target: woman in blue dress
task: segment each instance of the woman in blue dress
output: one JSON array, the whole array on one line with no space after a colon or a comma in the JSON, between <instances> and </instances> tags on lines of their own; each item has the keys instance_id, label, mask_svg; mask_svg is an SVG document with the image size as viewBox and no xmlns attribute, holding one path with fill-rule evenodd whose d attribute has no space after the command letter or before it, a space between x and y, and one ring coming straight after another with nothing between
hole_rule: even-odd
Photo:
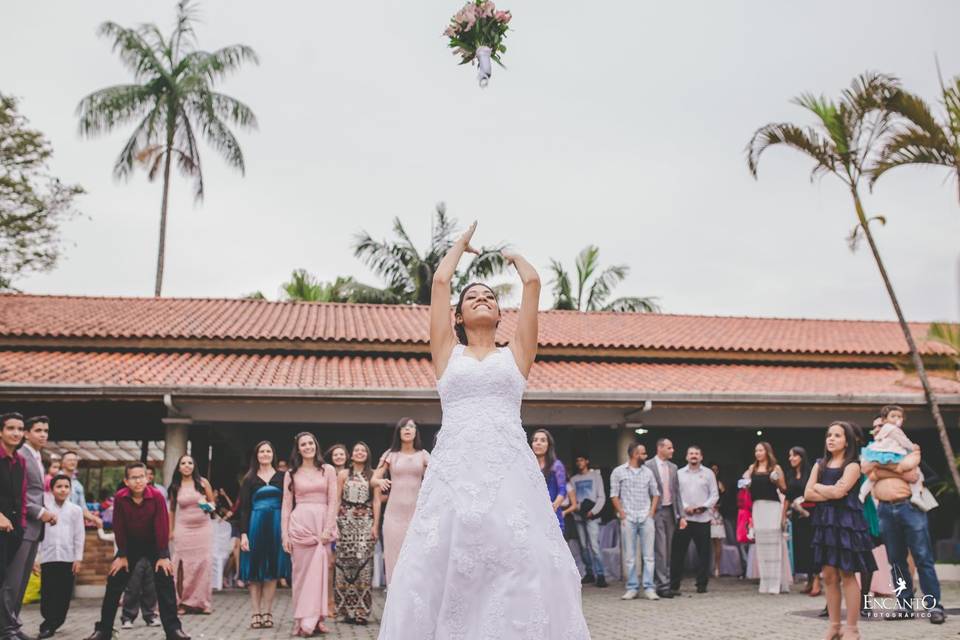
<instances>
[{"instance_id":1,"label":"woman in blue dress","mask_svg":"<svg viewBox=\"0 0 960 640\"><path fill-rule=\"evenodd\" d=\"M250 629L270 628L274 626L271 614L278 578L291 579L291 557L282 549L281 530L281 512L284 474L276 470L277 459L273 445L268 441L261 441L254 449L249 469L241 484L240 499L241 519L240 523L241 537L240 579L249 584L252 612Z\"/></svg>"},{"instance_id":2,"label":"woman in blue dress","mask_svg":"<svg viewBox=\"0 0 960 640\"><path fill-rule=\"evenodd\" d=\"M873 544L857 490L860 479L859 450L855 428L850 423L837 421L828 426L824 455L813 467L805 491L805 500L818 503L812 518L813 570L822 572L830 624L824 640L859 640L858 624L861 606L861 593L855 574L876 571L877 567L872 552ZM846 603L846 629L841 629L841 601Z\"/></svg>"}]
</instances>

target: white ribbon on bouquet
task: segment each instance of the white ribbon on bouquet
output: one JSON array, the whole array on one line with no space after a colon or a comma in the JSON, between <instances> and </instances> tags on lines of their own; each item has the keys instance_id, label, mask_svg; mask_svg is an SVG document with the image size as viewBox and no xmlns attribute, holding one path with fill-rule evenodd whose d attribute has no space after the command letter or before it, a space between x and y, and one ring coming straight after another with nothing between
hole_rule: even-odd
<instances>
[{"instance_id":1,"label":"white ribbon on bouquet","mask_svg":"<svg viewBox=\"0 0 960 640\"><path fill-rule=\"evenodd\" d=\"M482 89L486 87L492 74L492 61L491 63L492 49L488 46L481 46L476 49L476 58L478 65L478 77L479 85Z\"/></svg>"}]
</instances>

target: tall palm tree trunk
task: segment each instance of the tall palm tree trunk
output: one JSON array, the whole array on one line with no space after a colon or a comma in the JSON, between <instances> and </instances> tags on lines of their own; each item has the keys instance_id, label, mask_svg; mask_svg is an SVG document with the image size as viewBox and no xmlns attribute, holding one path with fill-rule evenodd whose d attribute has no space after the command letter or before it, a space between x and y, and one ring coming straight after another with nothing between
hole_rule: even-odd
<instances>
[{"instance_id":1,"label":"tall palm tree trunk","mask_svg":"<svg viewBox=\"0 0 960 640\"><path fill-rule=\"evenodd\" d=\"M960 493L960 474L957 467L957 462L935 394L930 384L922 358L917 347L910 328L905 318L874 239L857 190L853 187L851 190L855 205L857 215L893 306L908 346L912 361L915 367L947 458L949 470L956 488Z\"/></svg>"},{"instance_id":2,"label":"tall palm tree trunk","mask_svg":"<svg viewBox=\"0 0 960 640\"><path fill-rule=\"evenodd\" d=\"M159 297L161 293L164 267L165 243L170 177L170 172L173 147L173 143L172 136L169 136L166 149L164 165L163 186L161 211L158 254L155 284L155 296Z\"/></svg>"}]
</instances>

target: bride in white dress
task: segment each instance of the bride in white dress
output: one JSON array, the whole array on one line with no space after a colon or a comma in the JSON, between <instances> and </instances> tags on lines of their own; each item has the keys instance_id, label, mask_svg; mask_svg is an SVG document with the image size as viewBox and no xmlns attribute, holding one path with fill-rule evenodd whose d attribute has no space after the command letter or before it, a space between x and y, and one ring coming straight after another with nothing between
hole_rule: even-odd
<instances>
[{"instance_id":1,"label":"bride in white dress","mask_svg":"<svg viewBox=\"0 0 960 640\"><path fill-rule=\"evenodd\" d=\"M504 251L504 257L516 267L524 286L515 335L507 347L496 347L495 334L501 315L495 294L487 285L472 284L461 293L452 327L450 316L451 279L464 252L478 253L469 243L477 226L474 222L442 260L433 279L430 342L443 414L442 425L422 485L414 515L393 573L378 639L382 640L589 640L590 636L582 613L580 575L554 515L544 479L521 424L520 404L537 348L537 313L541 281L535 269L519 255Z\"/></svg>"}]
</instances>

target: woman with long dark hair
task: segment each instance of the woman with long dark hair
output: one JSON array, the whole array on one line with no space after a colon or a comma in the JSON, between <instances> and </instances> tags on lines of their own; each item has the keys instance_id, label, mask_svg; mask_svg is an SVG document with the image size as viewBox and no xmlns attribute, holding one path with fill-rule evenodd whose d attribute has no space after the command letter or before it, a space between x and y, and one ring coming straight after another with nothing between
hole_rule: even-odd
<instances>
[{"instance_id":1,"label":"woman with long dark hair","mask_svg":"<svg viewBox=\"0 0 960 640\"><path fill-rule=\"evenodd\" d=\"M273 628L272 609L278 579L283 578L289 579L291 574L291 562L289 554L282 547L282 507L284 475L276 470L276 452L271 442L264 440L257 444L251 457L249 470L242 480L240 494L240 528L241 534L240 579L248 584L251 598L251 629Z\"/></svg>"},{"instance_id":2,"label":"woman with long dark hair","mask_svg":"<svg viewBox=\"0 0 960 640\"><path fill-rule=\"evenodd\" d=\"M178 611L180 615L197 612L207 614L212 613L212 565L213 529L211 515L215 501L214 492L208 480L202 477L191 455L185 454L179 459L168 489L168 495L171 512L171 531L170 538L173 548L174 583L177 587ZM202 505L209 505L209 510L205 510Z\"/></svg>"},{"instance_id":3,"label":"woman with long dark hair","mask_svg":"<svg viewBox=\"0 0 960 640\"><path fill-rule=\"evenodd\" d=\"M873 545L857 492L861 476L856 430L850 423L837 421L828 426L823 457L813 466L805 491L805 499L819 504L813 516L813 531L812 544L814 569L823 573L830 623L825 640L835 640L841 637L841 603L846 607L846 629L842 630L842 639L847 640L859 640L858 624L861 610L861 591L854 574L874 572L877 568L872 551Z\"/></svg>"},{"instance_id":4,"label":"woman with long dark hair","mask_svg":"<svg viewBox=\"0 0 960 640\"><path fill-rule=\"evenodd\" d=\"M547 429L537 429L532 435L530 445L546 482L551 506L557 517L561 531L564 531L563 503L566 499L574 504L576 500L575 493L568 491L566 470L563 462L557 459L554 438Z\"/></svg>"},{"instance_id":5,"label":"woman with long dark hair","mask_svg":"<svg viewBox=\"0 0 960 640\"><path fill-rule=\"evenodd\" d=\"M373 474L370 448L365 442L357 442L353 447L349 464L338 477L340 504L337 521L338 529L338 550L335 581L335 599L337 614L350 624L367 625L372 606L373 557L377 534L373 518L373 491L370 484Z\"/></svg>"},{"instance_id":6,"label":"woman with long dark hair","mask_svg":"<svg viewBox=\"0 0 960 640\"><path fill-rule=\"evenodd\" d=\"M324 454L324 459L333 466L338 478L341 471L345 469L348 461L348 453L346 445L341 443L337 443L328 447ZM334 597L335 587L336 538L329 543L328 564L328 609L331 613L336 611L336 606Z\"/></svg>"},{"instance_id":7,"label":"woman with long dark hair","mask_svg":"<svg viewBox=\"0 0 960 640\"><path fill-rule=\"evenodd\" d=\"M476 634L494 637L528 637L589 640L589 633L582 611L580 574L562 534L536 457L531 449L521 421L522 397L537 353L540 280L535 268L515 251L502 251L502 258L516 269L523 283L520 309L512 316L510 342L496 340L502 312L495 292L485 284L475 282L463 288L451 319L451 283L463 253L478 252L469 244L477 227L475 222L450 248L433 275L430 317L430 351L442 407L442 424L421 489L415 514L392 576L379 636L383 640L421 640L428 637L449 638Z\"/></svg>"},{"instance_id":8,"label":"woman with long dark hair","mask_svg":"<svg viewBox=\"0 0 960 640\"><path fill-rule=\"evenodd\" d=\"M786 492L785 474L778 464L770 442L763 441L756 444L754 450L754 461L742 476L749 480L752 503L752 518L760 577L759 593L775 594L788 592L791 580L788 552L783 534L785 525L779 492Z\"/></svg>"},{"instance_id":9,"label":"woman with long dark hair","mask_svg":"<svg viewBox=\"0 0 960 640\"><path fill-rule=\"evenodd\" d=\"M814 502L805 500L804 494L810 471L810 466L806 450L798 445L789 450L788 458L789 468L786 474L786 489L783 507L786 517L790 518L792 534L793 566L793 574L804 574L806 578L806 585L803 592L815 597L821 593L819 574L812 569L812 514L816 506Z\"/></svg>"},{"instance_id":10,"label":"woman with long dark hair","mask_svg":"<svg viewBox=\"0 0 960 640\"><path fill-rule=\"evenodd\" d=\"M370 483L374 486L374 528L378 530L382 504L379 498L382 491L389 491L389 506L383 520L383 543L387 585L391 581L392 572L414 513L422 481L430 459L429 453L423 448L419 429L413 418L405 417L399 420L395 426L390 448L382 457ZM386 473L390 475L389 479L383 477Z\"/></svg>"},{"instance_id":11,"label":"woman with long dark hair","mask_svg":"<svg viewBox=\"0 0 960 640\"><path fill-rule=\"evenodd\" d=\"M322 623L328 615L327 573L328 569L327 554L329 542L334 539L336 528L337 486L334 468L325 462L316 437L310 432L297 433L284 482L281 531L284 550L290 553L292 561L292 592L294 625L293 634L307 638L316 632L325 633L330 630Z\"/></svg>"}]
</instances>

